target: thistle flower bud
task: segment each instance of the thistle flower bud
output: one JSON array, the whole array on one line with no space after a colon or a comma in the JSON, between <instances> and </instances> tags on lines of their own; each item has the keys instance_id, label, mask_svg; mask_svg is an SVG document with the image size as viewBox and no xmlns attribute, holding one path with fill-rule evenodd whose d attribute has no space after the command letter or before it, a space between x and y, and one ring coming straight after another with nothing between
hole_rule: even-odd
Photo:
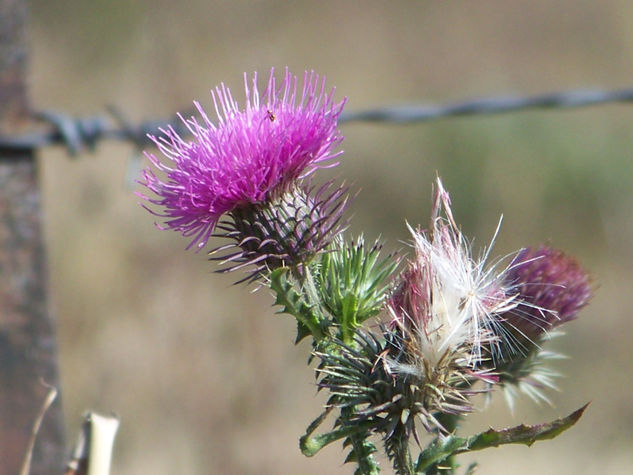
<instances>
[{"instance_id":1,"label":"thistle flower bud","mask_svg":"<svg viewBox=\"0 0 633 475\"><path fill-rule=\"evenodd\" d=\"M556 334L551 331L561 325L576 318L578 313L590 300L592 293L589 276L573 258L566 256L563 252L544 246L533 248L526 248L520 251L513 260L506 275L507 284L516 297L517 305L503 315L503 322L501 326L499 358L495 361L495 370L499 376L508 404L512 409L517 392L523 393L536 401L549 401L544 390L555 387L554 379L559 375L544 365L547 360L561 358L558 354L542 349L543 342Z\"/></svg>"},{"instance_id":2,"label":"thistle flower bud","mask_svg":"<svg viewBox=\"0 0 633 475\"><path fill-rule=\"evenodd\" d=\"M518 294L518 305L506 314L504 326L511 328L525 340L537 342L544 333L564 323L576 318L578 311L587 304L592 294L589 276L573 258L566 256L563 252L543 246L535 248L526 248L519 252L510 266L506 278L513 291Z\"/></svg>"},{"instance_id":3,"label":"thistle flower bud","mask_svg":"<svg viewBox=\"0 0 633 475\"><path fill-rule=\"evenodd\" d=\"M363 236L347 245L339 233L328 251L322 254L315 271L315 284L320 300L340 330L340 337L346 343L350 343L355 330L366 320L376 315L382 310L390 288L390 278L400 261L393 254L382 258L380 255L382 246L377 242L371 246L366 246Z\"/></svg>"}]
</instances>

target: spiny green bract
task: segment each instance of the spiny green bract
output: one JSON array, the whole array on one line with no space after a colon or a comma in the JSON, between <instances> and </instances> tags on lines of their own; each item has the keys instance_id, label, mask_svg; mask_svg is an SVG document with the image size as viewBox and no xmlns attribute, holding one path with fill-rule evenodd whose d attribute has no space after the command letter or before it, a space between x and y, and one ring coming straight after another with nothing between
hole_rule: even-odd
<instances>
[{"instance_id":1,"label":"spiny green bract","mask_svg":"<svg viewBox=\"0 0 633 475\"><path fill-rule=\"evenodd\" d=\"M388 278L394 273L399 261L391 254L380 260L381 247L377 242L367 249L362 234L355 243L346 244L340 236L333 242L331 251L323 253L315 272L315 283L321 301L336 323L340 325L341 337L345 343L350 343L354 336L355 331L365 320L378 314L382 308L389 286Z\"/></svg>"}]
</instances>

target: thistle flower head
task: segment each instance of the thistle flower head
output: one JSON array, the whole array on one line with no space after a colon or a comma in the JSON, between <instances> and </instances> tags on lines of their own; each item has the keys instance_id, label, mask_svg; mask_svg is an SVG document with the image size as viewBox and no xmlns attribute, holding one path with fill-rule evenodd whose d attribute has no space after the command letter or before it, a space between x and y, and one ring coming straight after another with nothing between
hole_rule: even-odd
<instances>
[{"instance_id":1,"label":"thistle flower head","mask_svg":"<svg viewBox=\"0 0 633 475\"><path fill-rule=\"evenodd\" d=\"M449 196L438 178L435 202L429 232L410 229L413 236L415 255L401 278L401 282L389 302L389 309L396 324L416 339L416 344L425 364L435 365L449 355L453 358L462 359L465 365L473 369L486 357L484 349L495 345L495 329L499 324L499 314L507 311L515 306L514 297L508 293L505 285L504 270L496 272L497 265L486 267L489 248L478 261L472 257L470 247L453 219Z\"/></svg>"},{"instance_id":2,"label":"thistle flower head","mask_svg":"<svg viewBox=\"0 0 633 475\"><path fill-rule=\"evenodd\" d=\"M506 276L508 284L518 296L518 305L507 313L505 326L513 328L515 332L527 339L536 342L543 333L575 318L581 308L587 304L592 294L589 275L582 269L575 259L566 256L563 252L544 246L533 248L525 248L516 255Z\"/></svg>"},{"instance_id":3,"label":"thistle flower head","mask_svg":"<svg viewBox=\"0 0 633 475\"><path fill-rule=\"evenodd\" d=\"M541 345L546 340L561 332L551 332L557 327L568 321L575 319L580 309L588 303L592 294L589 276L574 259L557 250L544 246L522 249L513 260L506 275L507 284L516 297L517 305L504 314L500 332L501 349L495 370L499 375L499 381L503 387L506 399L511 409L517 392L524 393L534 400L549 402L544 390L555 388L554 380L557 374L545 366L543 362L561 357L556 353L544 350Z\"/></svg>"},{"instance_id":4,"label":"thistle flower head","mask_svg":"<svg viewBox=\"0 0 633 475\"><path fill-rule=\"evenodd\" d=\"M171 127L161 131L163 135L152 139L166 159L162 161L152 153L146 152L151 164L166 175L164 179L159 178L150 167L144 171L140 183L158 196L154 198L139 195L147 201L160 207L162 211L153 213L165 219L164 228L177 230L191 239L189 246L204 247L222 215L276 199L295 187L297 181L311 174L318 168L336 166L332 160L341 153L332 150L343 140L337 129L337 121L345 101L335 102L333 96L334 90L326 92L325 81L313 72L305 74L302 87L298 89L298 79L287 71L279 88L272 70L266 88L261 99L257 85L257 74L253 74L252 86L244 75L246 106L241 110L228 88L222 84L212 92L218 123L212 122L200 105L195 103L202 120L181 118L193 137L190 141L183 138Z\"/></svg>"},{"instance_id":5,"label":"thistle flower head","mask_svg":"<svg viewBox=\"0 0 633 475\"><path fill-rule=\"evenodd\" d=\"M456 224L451 211L449 196L438 179L428 232L410 228L413 237L414 255L387 303L388 310L392 317L390 329L384 332L386 348L382 355L384 370L391 378L393 395L386 395L381 399L394 414L393 436L408 436L414 430L414 421L419 420L427 431L444 430L437 414L463 414L474 410L470 399L473 394L488 390L489 386L474 388L476 381L494 382L495 377L484 363L497 343L496 327L500 324L499 315L516 305L505 284L505 268L497 271L498 263L487 266L488 249L480 259L473 258L469 245Z\"/></svg>"}]
</instances>

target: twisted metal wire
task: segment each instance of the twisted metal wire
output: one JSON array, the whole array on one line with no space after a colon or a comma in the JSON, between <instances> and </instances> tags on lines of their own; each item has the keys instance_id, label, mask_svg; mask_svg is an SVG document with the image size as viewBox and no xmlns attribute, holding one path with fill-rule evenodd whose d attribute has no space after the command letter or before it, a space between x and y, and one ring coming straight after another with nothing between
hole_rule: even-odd
<instances>
[{"instance_id":1,"label":"twisted metal wire","mask_svg":"<svg viewBox=\"0 0 633 475\"><path fill-rule=\"evenodd\" d=\"M633 102L633 88L613 91L591 90L577 90L524 97L504 96L471 100L447 105L435 105L401 106L385 107L372 110L347 113L341 116L340 121L349 121L408 123L423 122L458 116L487 115L521 111L532 109L559 109L583 107L609 103L620 103Z\"/></svg>"},{"instance_id":2,"label":"twisted metal wire","mask_svg":"<svg viewBox=\"0 0 633 475\"><path fill-rule=\"evenodd\" d=\"M368 122L401 124L433 121L449 117L487 115L522 111L530 109L543 109L547 110L583 107L611 103L624 103L633 102L633 88L613 91L595 90L576 90L522 97L514 96L502 96L472 100L444 105L412 105L390 106L355 112L344 112L338 122ZM131 142L138 150L150 144L148 134L156 135L160 133L160 129L171 125L177 133L185 135L189 132L180 119L173 117L169 119L145 121L137 125L132 124L117 108L109 107L110 118L101 116L77 118L57 112L46 111L34 114L32 118L48 123L47 130L12 136L0 136L0 156L9 155L13 152L35 149L52 145L64 145L71 156L75 156L84 150L93 150L101 140L117 140Z\"/></svg>"}]
</instances>

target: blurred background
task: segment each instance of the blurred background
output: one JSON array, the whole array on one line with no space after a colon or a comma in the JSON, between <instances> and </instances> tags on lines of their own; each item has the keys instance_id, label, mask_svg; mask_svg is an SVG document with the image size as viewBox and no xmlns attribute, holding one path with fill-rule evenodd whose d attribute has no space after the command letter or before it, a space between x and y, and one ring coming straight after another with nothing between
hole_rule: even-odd
<instances>
[{"instance_id":1,"label":"blurred background","mask_svg":"<svg viewBox=\"0 0 633 475\"><path fill-rule=\"evenodd\" d=\"M69 441L74 440L84 409L119 413L122 423L116 445L113 474L208 474L353 473L337 443L310 460L299 453L298 440L325 400L316 393L313 371L305 367L310 345L293 346L295 326L290 316L275 314L268 291L232 285L233 277L215 275L204 253L185 252L188 241L175 233L156 230L153 217L138 205L130 179L132 146L122 143L100 143L97 152L70 159L62 148L43 149L41 156L52 310L57 318L63 398ZM31 90L34 107L81 115L102 114L106 104L116 104L135 122L189 110L194 99L211 108L210 90L223 80L242 102L242 73L288 67L300 76L308 68L324 74L351 111L392 104L439 103L500 94L528 94L585 87L620 88L633 86L633 5L627 0L496 1L308 2L235 1L32 0ZM554 407L538 406L524 399L512 415L499 396L490 409L470 417L466 432L557 418L593 401L578 425L552 442L486 451L460 461L479 460L482 473L625 473L633 462L632 346L631 289L633 282L633 108L629 105L613 105L565 111L537 112L448 120L416 125L342 124L344 154L340 168L320 177L342 176L362 191L353 206L351 233L384 238L388 250L406 248L406 223L428 223L432 182L438 173L452 196L455 216L477 248L489 242L501 213L505 220L494 250L501 256L527 245L546 243L574 254L592 273L597 289L593 302L551 347L571 357L558 363L561 392L552 394Z\"/></svg>"}]
</instances>

